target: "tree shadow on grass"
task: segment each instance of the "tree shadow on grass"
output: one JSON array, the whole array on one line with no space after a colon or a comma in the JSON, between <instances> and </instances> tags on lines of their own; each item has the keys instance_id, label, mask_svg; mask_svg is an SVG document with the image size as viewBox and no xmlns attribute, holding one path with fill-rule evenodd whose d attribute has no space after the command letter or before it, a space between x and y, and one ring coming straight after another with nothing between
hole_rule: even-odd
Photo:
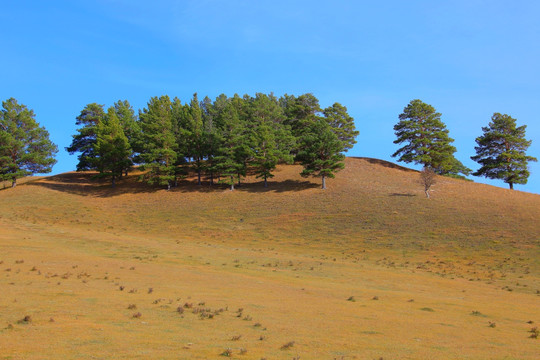
<instances>
[{"instance_id":1,"label":"tree shadow on grass","mask_svg":"<svg viewBox=\"0 0 540 360\"><path fill-rule=\"evenodd\" d=\"M258 193L273 192L277 193L288 192L302 191L307 189L320 187L321 186L308 181L290 180L286 180L281 182L273 181L268 181L268 187L265 189L263 181L251 182L244 182L239 185L235 184L233 191ZM174 192L202 192L225 191L230 190L230 185L223 183L214 183L212 186L208 181L204 181L200 186L195 181L189 180L184 180L179 182L178 186L171 189Z\"/></svg>"},{"instance_id":2,"label":"tree shadow on grass","mask_svg":"<svg viewBox=\"0 0 540 360\"><path fill-rule=\"evenodd\" d=\"M127 194L133 194L154 193L160 191L166 191L165 186L151 185L138 181L139 174L133 174L118 180L116 186L112 188L110 180L93 178L96 173L90 172L71 172L44 178L38 181L31 182L25 185L45 188L56 191L68 193L81 196L87 196L107 198ZM281 182L273 181L268 181L268 187L265 189L263 181L235 184L235 191L259 193L270 192L281 192L300 191L312 188L318 188L320 185L307 181L291 180L286 180ZM213 185L205 178L202 184L198 185L194 177L189 177L188 179L180 180L177 186L171 188L170 192L179 192L183 193L204 192L202 193L227 191L231 186L220 182Z\"/></svg>"},{"instance_id":3,"label":"tree shadow on grass","mask_svg":"<svg viewBox=\"0 0 540 360\"><path fill-rule=\"evenodd\" d=\"M82 196L105 197L112 197L124 194L150 193L162 190L158 187L152 187L137 181L138 175L130 175L121 179L117 180L117 185L113 188L110 180L91 178L96 173L84 172L71 172L47 177L39 181L28 183L27 186L35 186Z\"/></svg>"},{"instance_id":4,"label":"tree shadow on grass","mask_svg":"<svg viewBox=\"0 0 540 360\"><path fill-rule=\"evenodd\" d=\"M409 172L418 172L417 170L411 169L391 162L379 159L366 157L352 157L350 158L364 160L372 164L379 165L385 167L404 171Z\"/></svg>"},{"instance_id":5,"label":"tree shadow on grass","mask_svg":"<svg viewBox=\"0 0 540 360\"><path fill-rule=\"evenodd\" d=\"M393 193L388 196L397 197L416 197L417 195L418 194L406 193Z\"/></svg>"}]
</instances>

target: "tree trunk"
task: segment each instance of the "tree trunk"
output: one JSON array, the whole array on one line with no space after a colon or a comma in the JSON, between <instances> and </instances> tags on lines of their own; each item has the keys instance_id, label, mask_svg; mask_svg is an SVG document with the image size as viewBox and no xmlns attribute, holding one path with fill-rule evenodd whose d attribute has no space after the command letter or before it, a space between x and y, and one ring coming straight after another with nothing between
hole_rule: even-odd
<instances>
[{"instance_id":1,"label":"tree trunk","mask_svg":"<svg viewBox=\"0 0 540 360\"><path fill-rule=\"evenodd\" d=\"M324 174L322 176L322 189L325 190L326 188L326 178Z\"/></svg>"},{"instance_id":2,"label":"tree trunk","mask_svg":"<svg viewBox=\"0 0 540 360\"><path fill-rule=\"evenodd\" d=\"M267 176L265 173L264 178L264 187L267 188L268 187L267 180Z\"/></svg>"},{"instance_id":3,"label":"tree trunk","mask_svg":"<svg viewBox=\"0 0 540 360\"><path fill-rule=\"evenodd\" d=\"M12 188L16 187L16 178L13 178L12 181L12 187L11 185Z\"/></svg>"},{"instance_id":4,"label":"tree trunk","mask_svg":"<svg viewBox=\"0 0 540 360\"><path fill-rule=\"evenodd\" d=\"M112 178L112 187L114 188L116 184L115 183L115 175L113 175Z\"/></svg>"},{"instance_id":5,"label":"tree trunk","mask_svg":"<svg viewBox=\"0 0 540 360\"><path fill-rule=\"evenodd\" d=\"M425 194L428 199L430 198L429 191L430 190L425 190Z\"/></svg>"},{"instance_id":6,"label":"tree trunk","mask_svg":"<svg viewBox=\"0 0 540 360\"><path fill-rule=\"evenodd\" d=\"M509 183L509 189L512 190L513 190L513 183Z\"/></svg>"},{"instance_id":7,"label":"tree trunk","mask_svg":"<svg viewBox=\"0 0 540 360\"><path fill-rule=\"evenodd\" d=\"M229 190L234 191L234 178L235 177L231 176L231 189Z\"/></svg>"},{"instance_id":8,"label":"tree trunk","mask_svg":"<svg viewBox=\"0 0 540 360\"><path fill-rule=\"evenodd\" d=\"M171 188L171 183L172 182L168 181L167 186L167 190L168 192Z\"/></svg>"},{"instance_id":9,"label":"tree trunk","mask_svg":"<svg viewBox=\"0 0 540 360\"><path fill-rule=\"evenodd\" d=\"M125 175L127 178L128 174L128 169L126 169L125 171Z\"/></svg>"},{"instance_id":10,"label":"tree trunk","mask_svg":"<svg viewBox=\"0 0 540 360\"><path fill-rule=\"evenodd\" d=\"M200 185L201 185L201 170L199 167L197 171L198 173L198 180L197 184Z\"/></svg>"}]
</instances>

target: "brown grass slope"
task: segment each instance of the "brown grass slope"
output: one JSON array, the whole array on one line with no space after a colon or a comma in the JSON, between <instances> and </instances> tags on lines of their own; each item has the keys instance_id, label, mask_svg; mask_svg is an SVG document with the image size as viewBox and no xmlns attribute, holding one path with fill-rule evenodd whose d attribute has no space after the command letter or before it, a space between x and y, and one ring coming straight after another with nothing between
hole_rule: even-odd
<instances>
[{"instance_id":1,"label":"brown grass slope","mask_svg":"<svg viewBox=\"0 0 540 360\"><path fill-rule=\"evenodd\" d=\"M234 193L222 186L196 185L191 177L169 192L136 182L137 173L123 179L115 189L85 173L66 173L0 191L0 359L74 359L221 358L228 348L232 358L255 359L304 359L397 358L404 359L463 358L536 359L538 342L531 331L540 321L540 196L442 177L437 178L430 200L426 199L417 172L377 159L347 158L345 169L329 182L327 191L320 190L318 180L299 177L300 166L280 166L267 190L251 175Z\"/></svg>"}]
</instances>

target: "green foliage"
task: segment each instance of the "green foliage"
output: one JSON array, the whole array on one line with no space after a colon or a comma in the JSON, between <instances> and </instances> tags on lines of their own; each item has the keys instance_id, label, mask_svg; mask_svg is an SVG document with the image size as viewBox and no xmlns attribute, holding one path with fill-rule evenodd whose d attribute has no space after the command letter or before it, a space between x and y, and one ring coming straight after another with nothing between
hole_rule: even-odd
<instances>
[{"instance_id":1,"label":"green foliage","mask_svg":"<svg viewBox=\"0 0 540 360\"><path fill-rule=\"evenodd\" d=\"M509 185L510 189L513 189L513 184L526 184L530 174L527 166L529 161L538 161L534 157L526 155L526 151L531 144L531 141L525 139L526 124L517 128L516 120L507 114L494 113L488 127L482 127L483 135L476 138L477 146L475 148L477 155L471 157L471 159L479 163L482 167L472 174L478 176L482 176L493 179L500 179Z\"/></svg>"},{"instance_id":2,"label":"green foliage","mask_svg":"<svg viewBox=\"0 0 540 360\"><path fill-rule=\"evenodd\" d=\"M250 114L251 122L256 125L252 132L253 158L252 163L258 178L264 178L264 186L267 187L267 179L274 176L272 173L279 162L283 162L292 163L293 159L291 152L295 144L295 140L290 131L290 128L282 123L284 119L283 111L274 97L259 93L255 97L251 102L251 112Z\"/></svg>"},{"instance_id":3,"label":"green foliage","mask_svg":"<svg viewBox=\"0 0 540 360\"><path fill-rule=\"evenodd\" d=\"M347 108L339 103L334 103L333 105L324 109L323 113L326 120L330 125L340 141L343 143L343 152L346 152L353 147L356 142L355 138L360 134L355 127L354 120L347 112Z\"/></svg>"},{"instance_id":4,"label":"green foliage","mask_svg":"<svg viewBox=\"0 0 540 360\"><path fill-rule=\"evenodd\" d=\"M73 139L71 145L65 149L71 154L80 153L78 157L77 171L92 170L94 165L96 156L94 150L97 139L96 136L96 128L100 122L102 122L105 116L103 105L92 103L85 106L84 108L76 119L76 125L82 126L77 130L78 134L72 135Z\"/></svg>"},{"instance_id":5,"label":"green foliage","mask_svg":"<svg viewBox=\"0 0 540 360\"><path fill-rule=\"evenodd\" d=\"M124 133L127 139L132 150L131 154L129 156L131 162L125 170L126 172L136 160L137 156L136 150L139 146L138 140L140 140L140 136L141 130L139 125L137 116L134 110L130 104L127 100L119 100L113 105L117 116L122 127Z\"/></svg>"},{"instance_id":6,"label":"green foliage","mask_svg":"<svg viewBox=\"0 0 540 360\"><path fill-rule=\"evenodd\" d=\"M219 141L220 146L215 157L216 166L223 178L222 182L231 185L231 190L234 190L234 179L238 174L242 172L244 168L244 164L239 156L243 149L245 137L245 129L239 117L237 109L230 101L219 115L222 128Z\"/></svg>"},{"instance_id":7,"label":"green foliage","mask_svg":"<svg viewBox=\"0 0 540 360\"><path fill-rule=\"evenodd\" d=\"M36 122L33 110L29 109L23 104L18 104L17 99L11 98L2 103L2 109L0 113L0 180L11 180L14 187L18 178L37 173L47 173L51 171L53 166L56 162L54 156L58 151L56 145L51 142L47 130Z\"/></svg>"},{"instance_id":8,"label":"green foliage","mask_svg":"<svg viewBox=\"0 0 540 360\"><path fill-rule=\"evenodd\" d=\"M323 119L319 119L308 126L301 135L299 148L300 150L297 157L305 169L301 173L302 177L313 176L321 176L322 180L322 189L326 188L325 178L334 178L336 172L344 168L344 156L341 152L344 144L340 141L330 125Z\"/></svg>"},{"instance_id":9,"label":"green foliage","mask_svg":"<svg viewBox=\"0 0 540 360\"><path fill-rule=\"evenodd\" d=\"M412 100L399 116L400 121L393 128L398 139L393 142L396 144L405 144L394 153L392 157L400 156L398 160L408 163L422 164L422 165L430 168L438 174L449 176L457 176L460 174L468 175L471 171L455 158L453 154L457 151L451 144L454 140L448 136L449 131L446 128L445 124L440 120L441 114L436 112L435 108L428 104L424 103L420 100Z\"/></svg>"},{"instance_id":10,"label":"green foliage","mask_svg":"<svg viewBox=\"0 0 540 360\"><path fill-rule=\"evenodd\" d=\"M67 150L71 153L80 152L77 170L98 170L101 176L110 176L113 180L129 170L134 163L141 164L141 170L148 170L141 179L149 183L170 186L190 171L197 173L197 183L201 185L203 172L209 175L211 184L217 179L234 187L235 179L239 183L249 170L254 170L256 177L263 178L265 188L278 163L292 163L295 156L301 153L306 165L305 173L318 174L324 178L332 175L339 168L329 164L354 145L357 134L352 117L348 116L346 108L337 102L324 110L324 117L317 98L311 94L305 94L298 97L285 95L278 100L273 94L257 94L253 97L235 95L231 97L221 94L212 102L207 96L200 102L196 93L189 103L183 104L176 97L172 102L168 96L151 98L146 109L140 110L138 118L127 100L119 101L105 113L101 104L88 104L77 118L77 125L81 125ZM307 147L315 146L312 140L319 135L328 140L327 130L333 133L330 142L318 157L325 165L317 165L315 159L307 155ZM321 121L327 125L321 133ZM331 156L324 151L338 152Z\"/></svg>"},{"instance_id":11,"label":"green foliage","mask_svg":"<svg viewBox=\"0 0 540 360\"><path fill-rule=\"evenodd\" d=\"M201 173L204 168L204 163L203 161L206 154L207 140L203 119L203 114L199 104L197 93L195 93L190 103L185 112L187 129L188 144L187 149L187 156L193 159L192 166L198 176L198 185L201 185Z\"/></svg>"},{"instance_id":12,"label":"green foliage","mask_svg":"<svg viewBox=\"0 0 540 360\"><path fill-rule=\"evenodd\" d=\"M100 177L111 177L112 184L115 185L115 181L117 177L121 177L124 170L128 169L132 163L130 159L132 152L128 139L125 134L122 125L114 107L108 109L105 120L99 123L96 128L96 142L94 152L96 156L94 160L96 168L100 169Z\"/></svg>"},{"instance_id":13,"label":"green foliage","mask_svg":"<svg viewBox=\"0 0 540 360\"><path fill-rule=\"evenodd\" d=\"M283 108L286 118L284 122L285 124L290 126L293 134L298 139L302 134L318 117L321 111L318 99L311 93L307 93L296 97L293 95L289 95L285 94L280 100L280 103Z\"/></svg>"},{"instance_id":14,"label":"green foliage","mask_svg":"<svg viewBox=\"0 0 540 360\"><path fill-rule=\"evenodd\" d=\"M141 130L141 159L143 163L141 170L149 170L144 174L142 179L150 184L167 185L168 190L176 179L176 164L178 156L176 151L178 147L173 129L173 104L168 96L163 96L159 97L153 97L148 103L148 108L144 108L139 114Z\"/></svg>"}]
</instances>

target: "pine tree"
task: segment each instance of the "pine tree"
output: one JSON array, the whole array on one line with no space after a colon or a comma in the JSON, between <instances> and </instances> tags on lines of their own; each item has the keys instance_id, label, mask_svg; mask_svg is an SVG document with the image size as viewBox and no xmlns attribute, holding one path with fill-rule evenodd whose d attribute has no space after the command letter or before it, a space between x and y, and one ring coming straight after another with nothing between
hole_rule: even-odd
<instances>
[{"instance_id":1,"label":"pine tree","mask_svg":"<svg viewBox=\"0 0 540 360\"><path fill-rule=\"evenodd\" d=\"M201 186L201 176L204 166L204 158L206 154L206 137L203 119L203 114L199 104L197 93L195 93L190 103L187 113L188 117L189 147L188 156L193 160L192 167L197 174L197 184Z\"/></svg>"},{"instance_id":2,"label":"pine tree","mask_svg":"<svg viewBox=\"0 0 540 360\"><path fill-rule=\"evenodd\" d=\"M267 179L273 177L273 172L279 162L283 162L292 163L293 159L291 151L295 143L295 140L291 133L290 128L282 123L285 117L282 110L274 97L259 93L251 102L251 112L250 117L255 126L252 133L254 158L252 163L258 178L263 178L264 182L264 188L268 186Z\"/></svg>"},{"instance_id":3,"label":"pine tree","mask_svg":"<svg viewBox=\"0 0 540 360\"><path fill-rule=\"evenodd\" d=\"M203 117L204 133L205 134L206 164L205 169L210 178L210 185L213 185L215 176L219 172L216 166L215 157L220 147L219 139L220 139L217 108L208 97L205 97L201 103L201 109Z\"/></svg>"},{"instance_id":4,"label":"pine tree","mask_svg":"<svg viewBox=\"0 0 540 360\"><path fill-rule=\"evenodd\" d=\"M397 138L393 143L398 144L406 143L405 145L397 150L391 157L400 156L398 160L408 163L422 164L424 166L428 167L438 174L443 175L459 177L459 173L467 175L471 170L467 168L452 155L457 151L455 147L451 145L454 140L448 136L448 131L444 123L440 120L441 114L436 112L435 108L428 104L423 103L421 100L412 100L399 116L400 121L393 127Z\"/></svg>"},{"instance_id":5,"label":"pine tree","mask_svg":"<svg viewBox=\"0 0 540 360\"><path fill-rule=\"evenodd\" d=\"M53 166L56 162L54 156L58 151L56 145L51 142L47 130L36 122L33 110L29 109L24 104L19 104L14 98L10 98L2 103L2 110L0 113L0 180L12 180L12 187L16 187L16 179L37 173L46 173L51 172Z\"/></svg>"},{"instance_id":6,"label":"pine tree","mask_svg":"<svg viewBox=\"0 0 540 360\"><path fill-rule=\"evenodd\" d=\"M96 155L96 168L100 169L99 177L111 177L112 185L114 188L116 178L121 177L123 172L130 167L132 163L130 157L132 151L119 118L117 115L115 107L108 108L108 111L105 120L99 123L96 128L96 143L94 151Z\"/></svg>"},{"instance_id":7,"label":"pine tree","mask_svg":"<svg viewBox=\"0 0 540 360\"><path fill-rule=\"evenodd\" d=\"M333 105L324 109L323 113L326 120L330 125L340 141L343 143L343 152L346 152L351 149L356 142L355 138L360 134L355 127L354 120L347 112L347 108L339 103L334 103Z\"/></svg>"},{"instance_id":8,"label":"pine tree","mask_svg":"<svg viewBox=\"0 0 540 360\"><path fill-rule=\"evenodd\" d=\"M494 113L488 127L482 127L483 135L476 138L477 146L475 148L477 155L470 158L479 163L482 167L472 174L478 176L482 176L493 179L502 179L512 190L514 184L526 184L530 174L527 166L529 161L538 161L533 157L525 154L532 141L525 139L525 135L526 125L517 127L515 119L506 114Z\"/></svg>"},{"instance_id":9,"label":"pine tree","mask_svg":"<svg viewBox=\"0 0 540 360\"><path fill-rule=\"evenodd\" d=\"M238 153L245 140L243 124L240 120L235 106L229 102L219 115L221 127L219 143L220 147L215 158L216 166L220 173L224 178L222 182L229 184L234 191L234 179L242 170L244 165L241 159L239 159Z\"/></svg>"},{"instance_id":10,"label":"pine tree","mask_svg":"<svg viewBox=\"0 0 540 360\"><path fill-rule=\"evenodd\" d=\"M298 158L305 169L301 172L301 176L305 177L310 176L320 176L322 181L322 189L326 189L326 178L334 178L336 172L344 168L344 156L341 152L344 144L340 141L330 125L324 119L320 118L309 125L304 131L300 139Z\"/></svg>"},{"instance_id":11,"label":"pine tree","mask_svg":"<svg viewBox=\"0 0 540 360\"><path fill-rule=\"evenodd\" d=\"M95 159L96 156L94 152L96 141L96 127L105 117L103 106L95 103L92 103L85 106L84 108L76 119L76 125L82 126L77 130L78 134L72 136L73 138L71 145L65 149L72 155L78 151L79 152L77 168L76 166L77 171L91 170L94 169Z\"/></svg>"},{"instance_id":12,"label":"pine tree","mask_svg":"<svg viewBox=\"0 0 540 360\"><path fill-rule=\"evenodd\" d=\"M279 101L284 110L286 118L284 122L285 124L290 126L293 134L297 138L299 138L304 130L317 120L321 110L318 99L312 93L308 93L296 97L293 95L289 95L285 94Z\"/></svg>"},{"instance_id":13,"label":"pine tree","mask_svg":"<svg viewBox=\"0 0 540 360\"><path fill-rule=\"evenodd\" d=\"M135 161L136 161L137 155L136 149L139 147L138 141L140 138L140 128L138 122L137 116L134 110L130 104L127 100L119 100L113 105L117 116L122 127L124 133L129 143L130 147L132 151L129 157L130 161L129 163L126 163L126 167L124 170L126 177L129 170L132 166Z\"/></svg>"},{"instance_id":14,"label":"pine tree","mask_svg":"<svg viewBox=\"0 0 540 360\"><path fill-rule=\"evenodd\" d=\"M172 102L168 96L162 96L160 97L153 97L148 103L148 107L143 109L139 115L141 130L142 147L140 157L143 163L141 167L143 171L148 170L141 178L150 184L166 185L169 190L176 179L176 163L178 155L176 151L177 147L176 141L173 130Z\"/></svg>"}]
</instances>

